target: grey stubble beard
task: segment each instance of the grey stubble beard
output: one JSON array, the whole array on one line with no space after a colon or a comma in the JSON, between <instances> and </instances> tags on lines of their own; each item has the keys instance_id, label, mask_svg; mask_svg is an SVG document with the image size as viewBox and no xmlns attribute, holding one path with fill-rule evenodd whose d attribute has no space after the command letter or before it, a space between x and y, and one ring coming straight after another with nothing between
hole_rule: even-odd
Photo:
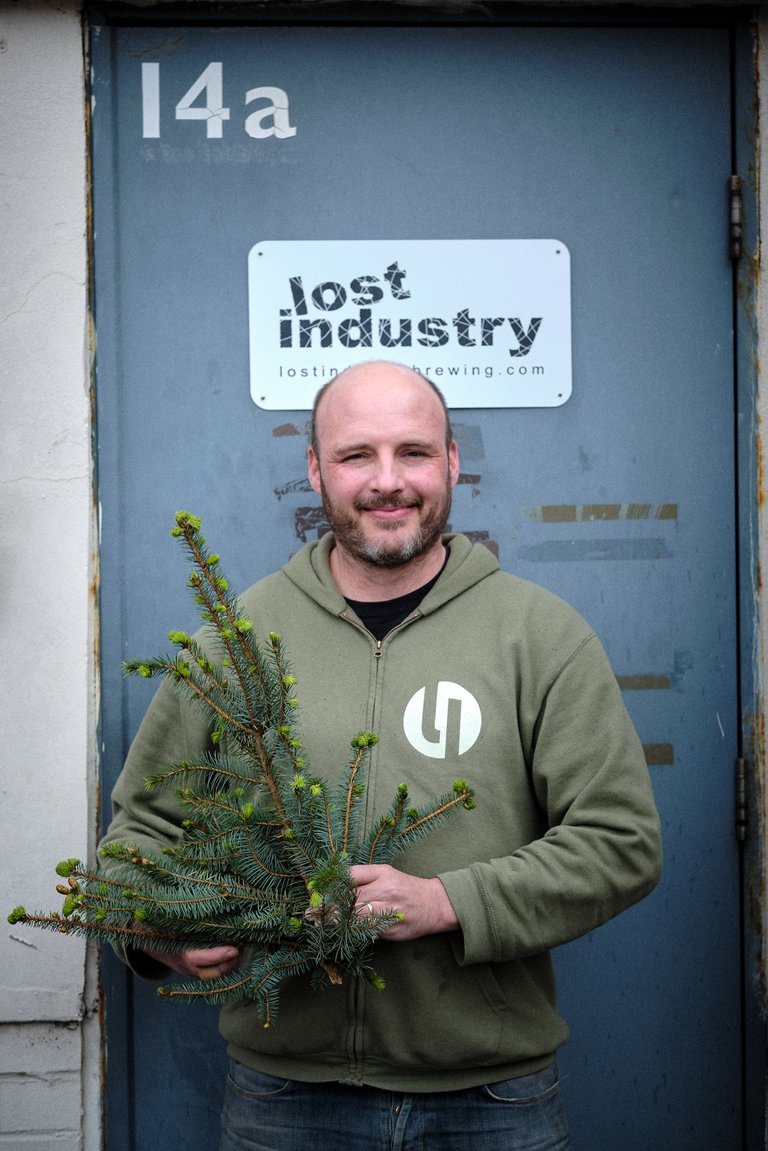
<instances>
[{"instance_id":1,"label":"grey stubble beard","mask_svg":"<svg viewBox=\"0 0 768 1151\"><path fill-rule=\"evenodd\" d=\"M336 538L337 545L361 562L375 568L393 568L403 566L430 550L443 535L451 509L451 486L446 482L444 499L418 527L416 531L397 548L390 549L383 539L380 544L367 539L357 520L342 516L335 511L321 478L321 494L324 510ZM358 512L377 507L389 507L412 506L420 508L423 504L396 497L368 501L354 506ZM383 524L385 530L393 534L403 529L401 523Z\"/></svg>"}]
</instances>

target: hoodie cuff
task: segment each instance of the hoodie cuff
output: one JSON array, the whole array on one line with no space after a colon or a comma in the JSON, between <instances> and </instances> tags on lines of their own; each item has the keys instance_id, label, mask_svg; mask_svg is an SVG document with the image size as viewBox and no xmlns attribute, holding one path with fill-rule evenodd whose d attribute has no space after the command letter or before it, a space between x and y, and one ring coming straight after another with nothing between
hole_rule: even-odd
<instances>
[{"instance_id":1,"label":"hoodie cuff","mask_svg":"<svg viewBox=\"0 0 768 1151\"><path fill-rule=\"evenodd\" d=\"M457 962L462 966L475 963L496 961L500 956L499 940L492 914L479 878L472 868L466 868L461 870L438 875L446 890L459 922L460 931L451 934L451 943Z\"/></svg>"}]
</instances>

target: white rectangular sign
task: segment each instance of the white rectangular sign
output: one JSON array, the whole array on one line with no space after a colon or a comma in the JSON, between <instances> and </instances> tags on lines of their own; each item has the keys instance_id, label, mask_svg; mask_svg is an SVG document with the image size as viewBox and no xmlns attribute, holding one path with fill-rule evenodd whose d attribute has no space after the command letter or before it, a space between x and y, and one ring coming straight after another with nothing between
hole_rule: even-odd
<instances>
[{"instance_id":1,"label":"white rectangular sign","mask_svg":"<svg viewBox=\"0 0 768 1151\"><path fill-rule=\"evenodd\" d=\"M538 407L562 405L571 394L570 258L566 246L556 240L264 241L249 252L249 300L251 396L264 409L310 409L317 390L346 366L368 360L390 360L411 366L431 379L442 390L451 408Z\"/></svg>"}]
</instances>

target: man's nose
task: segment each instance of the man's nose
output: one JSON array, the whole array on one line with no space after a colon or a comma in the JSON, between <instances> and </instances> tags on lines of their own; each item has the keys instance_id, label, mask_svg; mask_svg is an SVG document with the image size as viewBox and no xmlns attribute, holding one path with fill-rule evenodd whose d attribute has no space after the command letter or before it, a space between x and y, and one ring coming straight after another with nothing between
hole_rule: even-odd
<instances>
[{"instance_id":1,"label":"man's nose","mask_svg":"<svg viewBox=\"0 0 768 1151\"><path fill-rule=\"evenodd\" d=\"M371 480L373 488L380 493L389 494L402 490L404 483L401 469L396 458L392 456L378 456L375 462L375 466Z\"/></svg>"}]
</instances>

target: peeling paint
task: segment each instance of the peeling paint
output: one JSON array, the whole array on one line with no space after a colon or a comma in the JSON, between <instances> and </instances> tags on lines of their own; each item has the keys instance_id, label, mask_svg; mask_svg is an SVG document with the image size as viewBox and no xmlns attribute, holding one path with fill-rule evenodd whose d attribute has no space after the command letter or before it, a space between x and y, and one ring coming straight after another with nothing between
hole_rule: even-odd
<instances>
[{"instance_id":1,"label":"peeling paint","mask_svg":"<svg viewBox=\"0 0 768 1151\"><path fill-rule=\"evenodd\" d=\"M483 530L464 530L463 533L472 543L479 543L486 547L498 559L499 557L499 546L497 541L490 538L490 532ZM447 530L454 530L452 527Z\"/></svg>"},{"instance_id":2,"label":"peeling paint","mask_svg":"<svg viewBox=\"0 0 768 1151\"><path fill-rule=\"evenodd\" d=\"M764 917L766 901L765 869L763 855L763 838L766 825L766 790L763 777L766 759L765 719L760 700L755 699L758 710L743 713L744 755L746 770L748 824L747 837L752 846L745 859L744 894L745 910L751 933L756 945L754 976L758 984L760 1001L764 1006L768 1001L768 972L766 968L766 954L768 947Z\"/></svg>"},{"instance_id":3,"label":"peeling paint","mask_svg":"<svg viewBox=\"0 0 768 1151\"><path fill-rule=\"evenodd\" d=\"M172 57L176 55L185 38L184 32L174 38L167 37L158 43L142 50L138 51L128 52L127 54L138 60L146 59L150 61L157 61L161 56Z\"/></svg>"},{"instance_id":4,"label":"peeling paint","mask_svg":"<svg viewBox=\"0 0 768 1151\"><path fill-rule=\"evenodd\" d=\"M274 493L279 501L285 496L298 492L303 493L307 493L312 491L311 485L307 477L291 480L275 488Z\"/></svg>"},{"instance_id":5,"label":"peeling paint","mask_svg":"<svg viewBox=\"0 0 768 1151\"><path fill-rule=\"evenodd\" d=\"M295 534L302 542L306 542L312 532L317 532L318 537L331 529L322 506L318 505L301 507L297 508L294 517Z\"/></svg>"},{"instance_id":6,"label":"peeling paint","mask_svg":"<svg viewBox=\"0 0 768 1151\"><path fill-rule=\"evenodd\" d=\"M647 503L602 503L600 504L579 504L545 505L525 509L526 516L534 522L547 524L552 523L633 520L661 520L678 521L678 505L674 503L651 504Z\"/></svg>"},{"instance_id":7,"label":"peeling paint","mask_svg":"<svg viewBox=\"0 0 768 1151\"><path fill-rule=\"evenodd\" d=\"M615 677L622 691L629 691L668 690L671 686L670 677L665 675L642 674L638 675L619 676Z\"/></svg>"},{"instance_id":8,"label":"peeling paint","mask_svg":"<svg viewBox=\"0 0 768 1151\"><path fill-rule=\"evenodd\" d=\"M667 743L644 743L642 746L648 766L671 766L675 764L674 745Z\"/></svg>"},{"instance_id":9,"label":"peeling paint","mask_svg":"<svg viewBox=\"0 0 768 1151\"><path fill-rule=\"evenodd\" d=\"M646 539L625 537L618 539L589 539L551 540L540 544L521 547L518 554L520 559L537 563L560 563L594 561L652 561L672 559L673 555L665 540L657 538Z\"/></svg>"},{"instance_id":10,"label":"peeling paint","mask_svg":"<svg viewBox=\"0 0 768 1151\"><path fill-rule=\"evenodd\" d=\"M636 691L679 690L685 675L694 665L691 653L685 650L677 650L674 654L674 670L672 674L658 673L640 673L616 676L617 682L622 691Z\"/></svg>"}]
</instances>

